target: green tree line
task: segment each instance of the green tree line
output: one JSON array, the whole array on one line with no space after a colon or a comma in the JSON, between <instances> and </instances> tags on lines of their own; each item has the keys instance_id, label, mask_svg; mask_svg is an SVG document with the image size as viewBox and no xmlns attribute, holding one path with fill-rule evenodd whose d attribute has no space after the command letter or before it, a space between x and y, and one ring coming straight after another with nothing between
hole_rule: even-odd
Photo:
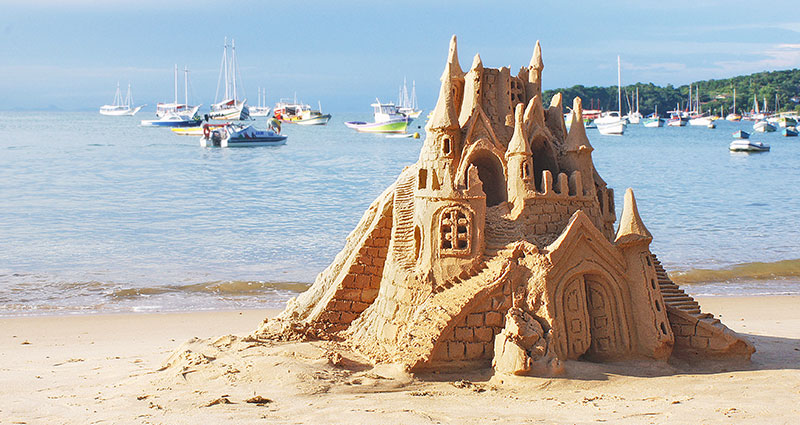
<instances>
[{"instance_id":1,"label":"green tree line","mask_svg":"<svg viewBox=\"0 0 800 425\"><path fill-rule=\"evenodd\" d=\"M764 72L724 79L692 82L692 98L699 87L699 99L702 111L711 111L721 114L731 113L733 101L733 89L736 88L736 108L738 113L747 112L753 109L754 96L757 96L759 107L763 109L763 102L766 97L769 111L775 111L777 95L778 111L800 111L800 69ZM627 113L629 108L627 99L631 99L631 107L635 109L633 104L637 88L639 92L640 112L646 115L652 113L657 105L660 114L677 107L684 111L687 107L689 94L689 84L677 87L670 85L663 87L648 83L637 83L623 87L622 112ZM571 106L572 98L581 97L584 109L617 110L617 86L601 87L588 87L577 85L572 87L544 91L543 96L546 106L557 92L562 92L565 106Z\"/></svg>"}]
</instances>

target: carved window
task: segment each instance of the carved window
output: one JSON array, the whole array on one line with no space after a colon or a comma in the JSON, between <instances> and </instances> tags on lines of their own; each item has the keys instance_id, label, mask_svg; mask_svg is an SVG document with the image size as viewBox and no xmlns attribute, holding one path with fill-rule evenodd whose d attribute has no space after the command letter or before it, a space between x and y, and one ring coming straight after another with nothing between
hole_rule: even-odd
<instances>
[{"instance_id":1,"label":"carved window","mask_svg":"<svg viewBox=\"0 0 800 425\"><path fill-rule=\"evenodd\" d=\"M451 150L451 142L449 138L445 138L443 141L442 150L443 154L447 155L450 154Z\"/></svg>"},{"instance_id":2,"label":"carved window","mask_svg":"<svg viewBox=\"0 0 800 425\"><path fill-rule=\"evenodd\" d=\"M439 230L440 242L440 250L442 255L466 255L470 253L471 247L471 223L469 211L458 207L454 207L443 210Z\"/></svg>"},{"instance_id":3,"label":"carved window","mask_svg":"<svg viewBox=\"0 0 800 425\"><path fill-rule=\"evenodd\" d=\"M419 168L418 183L418 189L425 189L427 186L427 169L421 168L420 170Z\"/></svg>"}]
</instances>

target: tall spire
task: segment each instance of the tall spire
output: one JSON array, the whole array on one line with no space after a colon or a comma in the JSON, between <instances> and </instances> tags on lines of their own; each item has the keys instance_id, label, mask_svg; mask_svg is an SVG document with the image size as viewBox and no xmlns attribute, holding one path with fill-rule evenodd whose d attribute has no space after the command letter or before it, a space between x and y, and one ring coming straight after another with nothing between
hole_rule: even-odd
<instances>
[{"instance_id":1,"label":"tall spire","mask_svg":"<svg viewBox=\"0 0 800 425\"><path fill-rule=\"evenodd\" d=\"M454 130L459 128L458 117L455 106L457 99L454 99L454 93L452 89L452 81L449 77L442 80L438 101L426 126L426 130L439 129L445 129Z\"/></svg>"},{"instance_id":2,"label":"tall spire","mask_svg":"<svg viewBox=\"0 0 800 425\"><path fill-rule=\"evenodd\" d=\"M464 96L459 118L459 125L463 127L472 115L475 109L480 102L482 73L484 68L479 54L475 54L470 71L465 76Z\"/></svg>"},{"instance_id":3,"label":"tall spire","mask_svg":"<svg viewBox=\"0 0 800 425\"><path fill-rule=\"evenodd\" d=\"M534 50L533 55L530 62L530 67L541 72L544 66L542 59L541 48L539 40L537 40Z\"/></svg>"},{"instance_id":4,"label":"tall spire","mask_svg":"<svg viewBox=\"0 0 800 425\"><path fill-rule=\"evenodd\" d=\"M448 57L446 66L441 78L442 81L447 78L463 78L464 74L460 66L458 58L457 45L457 40L456 35L453 35L450 41Z\"/></svg>"},{"instance_id":5,"label":"tall spire","mask_svg":"<svg viewBox=\"0 0 800 425\"><path fill-rule=\"evenodd\" d=\"M524 105L520 103L516 105L514 117L515 115L514 132L509 144L505 156L507 158L513 155L520 154L530 156L531 152L530 146L527 141L526 133L524 127Z\"/></svg>"},{"instance_id":6,"label":"tall spire","mask_svg":"<svg viewBox=\"0 0 800 425\"><path fill-rule=\"evenodd\" d=\"M649 244L652 240L652 236L645 226L639 214L634 194L632 188L627 188L624 198L624 205L622 214L620 218L620 223L615 242L618 245L628 245L643 242Z\"/></svg>"}]
</instances>

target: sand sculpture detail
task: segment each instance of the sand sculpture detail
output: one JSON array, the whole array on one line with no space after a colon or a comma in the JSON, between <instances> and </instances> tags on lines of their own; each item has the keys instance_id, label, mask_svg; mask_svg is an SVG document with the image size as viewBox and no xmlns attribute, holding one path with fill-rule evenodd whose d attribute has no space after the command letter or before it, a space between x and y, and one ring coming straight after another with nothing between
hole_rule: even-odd
<instances>
[{"instance_id":1,"label":"sand sculpture detail","mask_svg":"<svg viewBox=\"0 0 800 425\"><path fill-rule=\"evenodd\" d=\"M672 355L748 358L755 351L752 345L699 308L698 304L673 283L649 248L652 236L640 218L632 190L627 190L617 231L613 189L608 188L593 165L591 145L584 130L580 98L573 100L571 129L565 128L560 94L544 109L541 99L542 58L538 41L530 64L513 77L508 68L485 68L477 54L468 73L460 68L454 35L442 78L439 99L426 128L427 135L417 163L404 169L399 178L372 203L331 265L319 275L310 289L291 301L279 318L265 322L259 332L262 336L287 335L340 340L376 363L399 363L412 371L493 366L498 373L549 375L563 371L563 360L583 359L605 361L644 358L666 360Z\"/></svg>"}]
</instances>

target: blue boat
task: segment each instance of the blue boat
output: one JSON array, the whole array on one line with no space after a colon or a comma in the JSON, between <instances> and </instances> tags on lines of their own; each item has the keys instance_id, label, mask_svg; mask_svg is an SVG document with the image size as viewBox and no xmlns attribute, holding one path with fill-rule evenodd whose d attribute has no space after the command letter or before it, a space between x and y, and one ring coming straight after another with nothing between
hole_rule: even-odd
<instances>
[{"instance_id":1,"label":"blue boat","mask_svg":"<svg viewBox=\"0 0 800 425\"><path fill-rule=\"evenodd\" d=\"M140 124L141 126L152 127L192 127L199 126L200 120L196 118L174 113L168 113L159 119L155 120L142 120Z\"/></svg>"},{"instance_id":2,"label":"blue boat","mask_svg":"<svg viewBox=\"0 0 800 425\"><path fill-rule=\"evenodd\" d=\"M733 137L737 139L748 139L750 135L750 134L744 131L740 130L733 133Z\"/></svg>"},{"instance_id":3,"label":"blue boat","mask_svg":"<svg viewBox=\"0 0 800 425\"><path fill-rule=\"evenodd\" d=\"M785 137L797 137L798 135L798 131L794 128L789 127L782 129L781 134Z\"/></svg>"}]
</instances>

